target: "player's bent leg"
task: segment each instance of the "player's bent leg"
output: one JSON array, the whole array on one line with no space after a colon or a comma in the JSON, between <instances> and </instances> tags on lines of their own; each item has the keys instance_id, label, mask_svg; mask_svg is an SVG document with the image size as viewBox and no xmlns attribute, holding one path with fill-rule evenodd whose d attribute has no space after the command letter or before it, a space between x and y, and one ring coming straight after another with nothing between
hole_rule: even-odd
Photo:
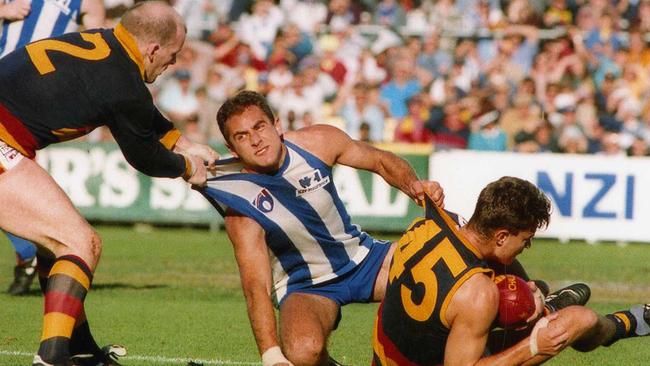
<instances>
[{"instance_id":1,"label":"player's bent leg","mask_svg":"<svg viewBox=\"0 0 650 366\"><path fill-rule=\"evenodd\" d=\"M340 307L337 303L330 299L320 295L300 293L291 293L284 301L280 308L280 333L283 353L295 366L312 365L326 365L329 357L326 348L328 338L335 327L339 316Z\"/></svg>"},{"instance_id":2,"label":"player's bent leg","mask_svg":"<svg viewBox=\"0 0 650 366\"><path fill-rule=\"evenodd\" d=\"M599 316L592 310L583 306L571 306L557 311L558 318L550 323L548 327L556 326L560 326L567 330L569 336L567 341L565 347L578 345L576 346L580 348L589 343L599 331Z\"/></svg>"},{"instance_id":3,"label":"player's bent leg","mask_svg":"<svg viewBox=\"0 0 650 366\"><path fill-rule=\"evenodd\" d=\"M64 364L68 363L70 338L77 320L83 312L83 303L91 282L93 270L99 258L101 250L101 241L95 231L82 217L62 190L46 172L32 160L23 159L16 166L0 175L0 191L13 193L0 195L0 207L12 207L11 212L0 211L0 226L6 230L35 243L53 254L56 258L46 279L44 323L40 346L34 364Z\"/></svg>"},{"instance_id":4,"label":"player's bent leg","mask_svg":"<svg viewBox=\"0 0 650 366\"><path fill-rule=\"evenodd\" d=\"M0 192L11 192L11 194L0 195L0 207L9 207L13 209L0 211L0 227L5 230L40 246L51 252L57 257L64 255L76 255L86 262L93 270L101 253L101 241L98 235L81 215L64 192L49 175L45 170L32 160L24 158L13 168L0 174Z\"/></svg>"}]
</instances>

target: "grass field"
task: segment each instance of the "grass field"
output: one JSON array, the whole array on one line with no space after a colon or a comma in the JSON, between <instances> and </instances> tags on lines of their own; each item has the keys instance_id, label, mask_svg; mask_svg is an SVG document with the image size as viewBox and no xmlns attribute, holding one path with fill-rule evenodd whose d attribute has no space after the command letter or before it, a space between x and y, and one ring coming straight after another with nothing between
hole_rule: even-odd
<instances>
[{"instance_id":1,"label":"grass field","mask_svg":"<svg viewBox=\"0 0 650 366\"><path fill-rule=\"evenodd\" d=\"M102 260L95 277L92 290L86 300L86 309L97 339L101 344L118 343L126 345L130 356L125 359L124 365L183 365L190 359L199 360L207 365L249 365L260 364L249 326L232 251L225 233L191 229L169 229L135 230L131 228L99 227L105 244ZM536 277L547 279L554 288L575 281L584 281L590 284L593 292L591 306L600 312L619 310L633 303L650 301L650 245L632 245L621 247L614 245L559 244L555 242L537 240L521 258L529 272ZM42 300L36 286L28 297L14 298L0 292L0 366L29 365L37 347L41 326ZM377 305L352 305L344 308L342 323L330 341L331 354L341 362L351 365L370 365L370 334ZM622 341L610 348L583 355L568 349L548 365L650 365L650 337ZM0 291L4 291L11 279L14 257L6 238L0 238Z\"/></svg>"}]
</instances>

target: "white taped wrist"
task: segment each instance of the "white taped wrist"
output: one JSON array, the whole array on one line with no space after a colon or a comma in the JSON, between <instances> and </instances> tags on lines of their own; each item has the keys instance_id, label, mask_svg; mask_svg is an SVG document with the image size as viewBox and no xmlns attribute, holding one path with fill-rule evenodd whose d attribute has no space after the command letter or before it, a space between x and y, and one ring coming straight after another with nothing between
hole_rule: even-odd
<instances>
[{"instance_id":1,"label":"white taped wrist","mask_svg":"<svg viewBox=\"0 0 650 366\"><path fill-rule=\"evenodd\" d=\"M262 366L272 366L279 363L284 363L291 364L285 357L282 352L279 346L275 346L267 349L262 355Z\"/></svg>"},{"instance_id":2,"label":"white taped wrist","mask_svg":"<svg viewBox=\"0 0 650 366\"><path fill-rule=\"evenodd\" d=\"M536 356L539 352L537 340L538 333L540 329L545 327L547 326L549 322L547 318L543 317L536 323L531 333L530 338L530 349L531 355L532 357Z\"/></svg>"}]
</instances>

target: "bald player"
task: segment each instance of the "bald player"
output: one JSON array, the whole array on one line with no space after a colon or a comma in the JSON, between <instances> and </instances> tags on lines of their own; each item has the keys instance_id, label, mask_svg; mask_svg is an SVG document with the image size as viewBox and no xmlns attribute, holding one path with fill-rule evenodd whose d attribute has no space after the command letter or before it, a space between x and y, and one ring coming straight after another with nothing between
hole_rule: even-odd
<instances>
[{"instance_id":1,"label":"bald player","mask_svg":"<svg viewBox=\"0 0 650 366\"><path fill-rule=\"evenodd\" d=\"M151 83L173 63L184 44L186 29L180 16L165 2L140 2L126 12L115 29L104 29L64 35L31 43L0 59L0 192L0 207L13 207L0 213L0 228L37 244L39 251L50 256L49 268L39 269L44 273L45 305L42 338L32 365L70 365L70 340L76 324L85 320L84 301L100 256L102 245L101 239L47 172L33 161L36 151L51 144L85 135L97 127L107 125L128 162L136 169L149 176L174 178L181 177L193 185L204 185L206 181L205 161L214 161L218 156L211 148L188 141L156 108L145 83Z\"/></svg>"}]
</instances>

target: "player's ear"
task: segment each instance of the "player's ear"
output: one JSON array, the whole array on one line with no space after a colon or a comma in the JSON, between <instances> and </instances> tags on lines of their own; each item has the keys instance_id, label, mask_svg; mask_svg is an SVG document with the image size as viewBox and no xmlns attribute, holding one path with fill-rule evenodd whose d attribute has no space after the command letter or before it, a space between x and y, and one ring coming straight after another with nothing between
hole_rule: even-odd
<instances>
[{"instance_id":1,"label":"player's ear","mask_svg":"<svg viewBox=\"0 0 650 366\"><path fill-rule=\"evenodd\" d=\"M146 49L146 53L145 57L149 60L150 64L152 62L155 55L160 49L160 45L157 43L149 43Z\"/></svg>"},{"instance_id":2,"label":"player's ear","mask_svg":"<svg viewBox=\"0 0 650 366\"><path fill-rule=\"evenodd\" d=\"M238 155L230 143L226 141L225 145L233 156L233 157L238 158L240 157Z\"/></svg>"},{"instance_id":3,"label":"player's ear","mask_svg":"<svg viewBox=\"0 0 650 366\"><path fill-rule=\"evenodd\" d=\"M274 121L274 126L278 134L282 135L283 133L282 127L282 123L280 121L278 117L276 117Z\"/></svg>"},{"instance_id":4,"label":"player's ear","mask_svg":"<svg viewBox=\"0 0 650 366\"><path fill-rule=\"evenodd\" d=\"M496 243L497 246L500 247L504 245L506 241L506 240L510 234L508 230L506 229L497 229L494 233L494 239Z\"/></svg>"}]
</instances>

